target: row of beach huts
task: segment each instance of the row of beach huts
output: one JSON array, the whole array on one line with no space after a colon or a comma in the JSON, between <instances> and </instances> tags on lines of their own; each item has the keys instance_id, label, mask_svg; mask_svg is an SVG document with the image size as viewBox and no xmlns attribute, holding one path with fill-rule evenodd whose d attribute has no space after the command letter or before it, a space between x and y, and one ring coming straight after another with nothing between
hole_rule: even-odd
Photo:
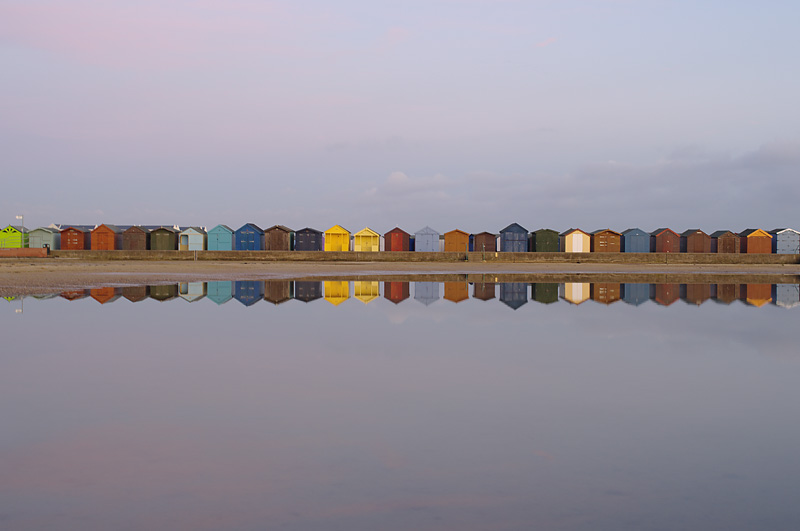
<instances>
[{"instance_id":1,"label":"row of beach huts","mask_svg":"<svg viewBox=\"0 0 800 531\"><path fill-rule=\"evenodd\" d=\"M699 229L691 229L679 233L665 227L648 232L634 227L620 232L609 229L586 232L580 229L570 229L560 233L551 229L541 229L531 232L515 222L497 233L487 232L472 234L456 229L442 234L427 226L412 234L396 227L382 235L369 228L353 233L336 224L324 232L309 227L296 231L279 224L264 230L252 222L235 230L223 224L208 230L202 227L122 225L52 225L31 230L21 226L9 225L0 231L0 248L48 248L52 250L143 250L230 251L237 250L260 251L344 251L367 252L394 251L439 252L530 252L735 253L800 254L800 231L788 228L770 230L748 229L738 233L726 230L707 233Z\"/></svg>"}]
</instances>

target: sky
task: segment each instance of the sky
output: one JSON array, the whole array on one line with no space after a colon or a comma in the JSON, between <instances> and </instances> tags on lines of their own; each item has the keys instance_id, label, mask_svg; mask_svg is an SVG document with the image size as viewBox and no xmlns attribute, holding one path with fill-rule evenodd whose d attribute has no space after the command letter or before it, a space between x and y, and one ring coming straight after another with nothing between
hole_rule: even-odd
<instances>
[{"instance_id":1,"label":"sky","mask_svg":"<svg viewBox=\"0 0 800 531\"><path fill-rule=\"evenodd\" d=\"M800 227L797 205L800 197L800 71L798 65L800 4L793 1L541 0L270 1L266 0L0 0L0 225L12 224L20 213L29 229L53 223L231 225L253 222L261 226L372 228L382 232L398 226L412 232L428 224L437 230L498 231L514 221L529 229L668 228L730 229Z\"/></svg>"}]
</instances>

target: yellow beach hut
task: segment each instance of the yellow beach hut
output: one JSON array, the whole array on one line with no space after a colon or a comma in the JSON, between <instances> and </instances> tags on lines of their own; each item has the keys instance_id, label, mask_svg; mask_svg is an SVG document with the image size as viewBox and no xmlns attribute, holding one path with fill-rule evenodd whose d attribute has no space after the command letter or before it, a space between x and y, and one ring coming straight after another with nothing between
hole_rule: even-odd
<instances>
[{"instance_id":1,"label":"yellow beach hut","mask_svg":"<svg viewBox=\"0 0 800 531\"><path fill-rule=\"evenodd\" d=\"M346 251L350 251L350 232L338 225L336 225L324 232L324 250L337 252Z\"/></svg>"},{"instance_id":2,"label":"yellow beach hut","mask_svg":"<svg viewBox=\"0 0 800 531\"><path fill-rule=\"evenodd\" d=\"M380 234L367 227L354 234L354 241L353 250L356 252L378 252L380 249Z\"/></svg>"},{"instance_id":3,"label":"yellow beach hut","mask_svg":"<svg viewBox=\"0 0 800 531\"><path fill-rule=\"evenodd\" d=\"M591 236L585 232L579 229L570 229L560 235L560 248L561 252L590 252Z\"/></svg>"},{"instance_id":4,"label":"yellow beach hut","mask_svg":"<svg viewBox=\"0 0 800 531\"><path fill-rule=\"evenodd\" d=\"M22 226L14 226L10 225L0 230L0 248L27 248L29 243L29 233L28 229Z\"/></svg>"},{"instance_id":5,"label":"yellow beach hut","mask_svg":"<svg viewBox=\"0 0 800 531\"><path fill-rule=\"evenodd\" d=\"M375 281L354 281L354 297L366 304L379 297L380 293L379 282Z\"/></svg>"},{"instance_id":6,"label":"yellow beach hut","mask_svg":"<svg viewBox=\"0 0 800 531\"><path fill-rule=\"evenodd\" d=\"M566 301L572 304L578 305L590 299L590 283L564 283L559 286L560 297Z\"/></svg>"},{"instance_id":7,"label":"yellow beach hut","mask_svg":"<svg viewBox=\"0 0 800 531\"><path fill-rule=\"evenodd\" d=\"M324 299L336 306L349 299L349 281L324 281Z\"/></svg>"}]
</instances>

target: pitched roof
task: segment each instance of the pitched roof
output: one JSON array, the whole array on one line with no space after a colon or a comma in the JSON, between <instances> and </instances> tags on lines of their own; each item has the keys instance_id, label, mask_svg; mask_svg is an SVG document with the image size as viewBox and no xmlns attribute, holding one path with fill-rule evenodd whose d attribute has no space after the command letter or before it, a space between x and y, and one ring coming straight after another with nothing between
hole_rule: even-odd
<instances>
[{"instance_id":1,"label":"pitched roof","mask_svg":"<svg viewBox=\"0 0 800 531\"><path fill-rule=\"evenodd\" d=\"M426 226L421 229L415 232L415 234L432 234L439 235L441 234L428 226Z\"/></svg>"},{"instance_id":2,"label":"pitched roof","mask_svg":"<svg viewBox=\"0 0 800 531\"><path fill-rule=\"evenodd\" d=\"M620 234L624 235L628 235L629 234L638 232L644 235L649 235L647 232L641 229L637 228L630 228L625 230Z\"/></svg>"},{"instance_id":3,"label":"pitched roof","mask_svg":"<svg viewBox=\"0 0 800 531\"><path fill-rule=\"evenodd\" d=\"M239 228L235 231L233 232L238 232L245 228L245 227L249 226L253 228L258 232L263 233L264 231L257 225L253 223L245 223L244 225Z\"/></svg>"},{"instance_id":4,"label":"pitched roof","mask_svg":"<svg viewBox=\"0 0 800 531\"><path fill-rule=\"evenodd\" d=\"M219 224L213 228L208 232L215 231L218 229L223 229L229 233L233 233L235 231L228 226L223 224Z\"/></svg>"},{"instance_id":5,"label":"pitched roof","mask_svg":"<svg viewBox=\"0 0 800 531\"><path fill-rule=\"evenodd\" d=\"M769 236L769 233L768 233L762 229L747 229L741 232L740 231L740 236L744 237L748 237L755 233L760 232L764 233Z\"/></svg>"},{"instance_id":6,"label":"pitched roof","mask_svg":"<svg viewBox=\"0 0 800 531\"><path fill-rule=\"evenodd\" d=\"M704 235L708 235L699 229L689 229L681 233L681 236L687 237L693 234L697 233L701 233Z\"/></svg>"},{"instance_id":7,"label":"pitched roof","mask_svg":"<svg viewBox=\"0 0 800 531\"><path fill-rule=\"evenodd\" d=\"M269 232L275 230L280 230L289 233L294 232L293 230L285 226L281 225L272 225L274 226L268 228L263 232Z\"/></svg>"},{"instance_id":8,"label":"pitched roof","mask_svg":"<svg viewBox=\"0 0 800 531\"><path fill-rule=\"evenodd\" d=\"M527 229L516 223L513 223L501 230L500 233L502 234L506 232L512 232L523 233L527 234Z\"/></svg>"},{"instance_id":9,"label":"pitched roof","mask_svg":"<svg viewBox=\"0 0 800 531\"><path fill-rule=\"evenodd\" d=\"M654 236L658 235L666 231L668 231L676 235L678 234L674 231L668 228L660 228L651 232L650 234Z\"/></svg>"},{"instance_id":10,"label":"pitched roof","mask_svg":"<svg viewBox=\"0 0 800 531\"><path fill-rule=\"evenodd\" d=\"M560 232L560 236L566 236L571 233L575 232L579 232L583 234L588 236L588 234L584 231L580 229L575 228L571 228L566 231L561 233Z\"/></svg>"},{"instance_id":11,"label":"pitched roof","mask_svg":"<svg viewBox=\"0 0 800 531\"><path fill-rule=\"evenodd\" d=\"M796 234L800 234L800 231L794 230L796 229L786 228L777 228L770 231L768 231L772 234L779 234L785 232L791 232Z\"/></svg>"},{"instance_id":12,"label":"pitched roof","mask_svg":"<svg viewBox=\"0 0 800 531\"><path fill-rule=\"evenodd\" d=\"M596 235L605 232L610 232L619 236L621 234L617 232L610 229L599 229L592 232L591 233L592 235Z\"/></svg>"},{"instance_id":13,"label":"pitched roof","mask_svg":"<svg viewBox=\"0 0 800 531\"><path fill-rule=\"evenodd\" d=\"M200 234L207 234L207 232L201 227L191 226L185 228L181 231L182 233L190 231L194 231Z\"/></svg>"},{"instance_id":14,"label":"pitched roof","mask_svg":"<svg viewBox=\"0 0 800 531\"><path fill-rule=\"evenodd\" d=\"M713 238L718 238L724 235L729 234L733 235L738 237L738 234L728 230L717 230L709 235Z\"/></svg>"}]
</instances>

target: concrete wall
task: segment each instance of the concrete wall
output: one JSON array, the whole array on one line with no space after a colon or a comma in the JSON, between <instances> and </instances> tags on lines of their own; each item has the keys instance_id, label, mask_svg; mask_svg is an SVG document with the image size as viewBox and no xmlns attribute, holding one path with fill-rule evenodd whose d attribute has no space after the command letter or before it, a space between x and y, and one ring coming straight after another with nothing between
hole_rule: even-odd
<instances>
[{"instance_id":1,"label":"concrete wall","mask_svg":"<svg viewBox=\"0 0 800 531\"><path fill-rule=\"evenodd\" d=\"M44 248L7 248L5 249L0 249L0 258L44 258L48 256L48 249Z\"/></svg>"}]
</instances>

